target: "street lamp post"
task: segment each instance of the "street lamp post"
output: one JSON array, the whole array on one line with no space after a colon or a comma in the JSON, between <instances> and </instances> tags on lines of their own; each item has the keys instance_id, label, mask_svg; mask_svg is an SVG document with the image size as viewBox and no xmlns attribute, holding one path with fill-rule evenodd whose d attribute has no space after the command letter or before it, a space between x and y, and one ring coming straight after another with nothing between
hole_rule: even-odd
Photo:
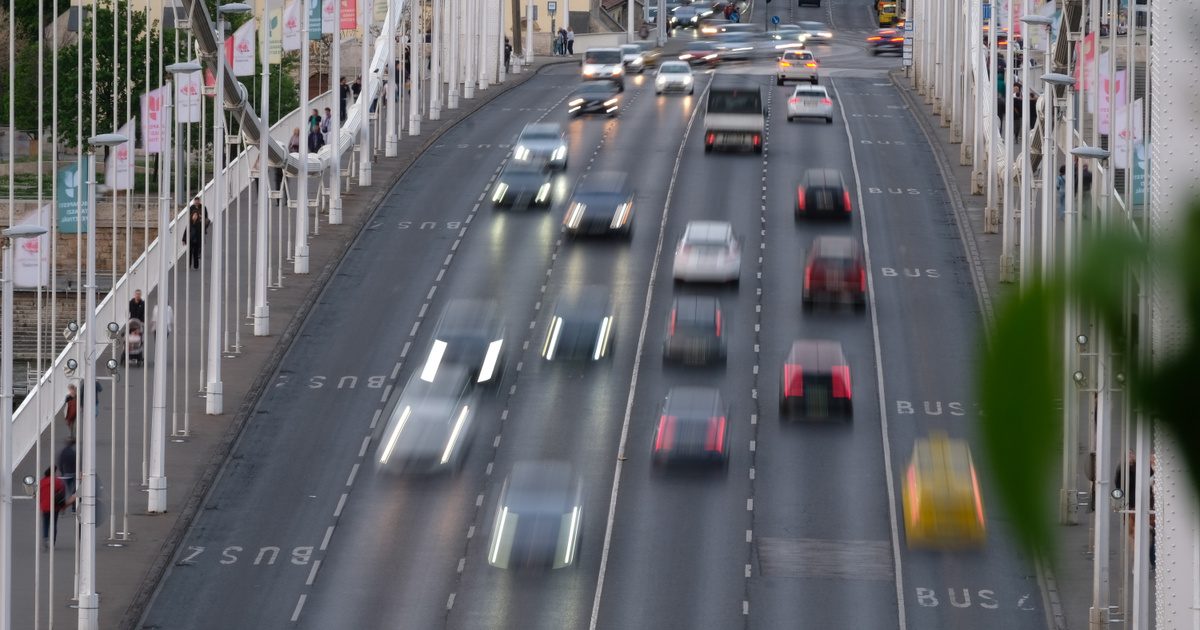
<instances>
[{"instance_id":1,"label":"street lamp post","mask_svg":"<svg viewBox=\"0 0 1200 630\"><path fill-rule=\"evenodd\" d=\"M3 274L0 281L3 285L0 330L0 419L0 496L0 630L11 629L12 607L12 499L12 446L13 390L13 276L15 272L15 240L37 238L46 233L48 229L35 225L17 225L3 230Z\"/></svg>"},{"instance_id":2,"label":"street lamp post","mask_svg":"<svg viewBox=\"0 0 1200 630\"><path fill-rule=\"evenodd\" d=\"M1022 134L1024 138L1022 154L1022 183L1020 277L1022 291L1028 287L1034 278L1033 267L1033 236L1034 230L1032 188L1024 183L1032 180L1032 166L1030 152L1030 140L1033 132L1029 125L1030 103L1030 77L1031 55L1035 50L1025 50L1022 72ZM1041 178L1042 194L1042 251L1046 252L1046 239L1049 232L1047 216L1053 217L1051 210L1053 202L1053 173L1047 149L1049 141L1043 132L1042 149L1042 174ZM1028 26L1042 26L1045 30L1044 46L1049 49L1049 28L1053 20L1046 16L1027 13L1020 20ZM1052 99L1046 98L1047 92L1043 90L1043 101L1047 105L1042 117L1052 119ZM1044 129L1048 129L1051 121L1043 121Z\"/></svg>"},{"instance_id":3,"label":"street lamp post","mask_svg":"<svg viewBox=\"0 0 1200 630\"><path fill-rule=\"evenodd\" d=\"M159 243L157 298L158 305L155 326L154 363L148 482L148 513L161 513L166 511L165 443L166 390L166 371L169 344L167 334L171 318L169 302L170 260L169 252L174 251L174 242L170 227L170 209L173 203L171 160L164 160L159 185L160 196L158 213ZM174 129L173 105L170 99L165 104L162 128L165 155L172 155ZM197 62L169 64L165 69L173 76L198 72L202 69Z\"/></svg>"},{"instance_id":4,"label":"street lamp post","mask_svg":"<svg viewBox=\"0 0 1200 630\"><path fill-rule=\"evenodd\" d=\"M372 186L372 164L373 152L371 138L369 87L371 71L369 59L370 20L369 15L369 6L365 6L359 13L359 24L361 31L361 67L363 85L359 100L360 118L360 147L359 186Z\"/></svg>"},{"instance_id":5,"label":"street lamp post","mask_svg":"<svg viewBox=\"0 0 1200 630\"><path fill-rule=\"evenodd\" d=\"M206 389L206 414L219 415L223 413L223 385L221 373L222 347L223 276L224 220L227 197L223 170L226 147L223 109L224 105L224 81L226 61L222 53L216 56L216 98L214 102L213 155L213 204L215 208L212 232L210 256L212 261L209 281L210 295L209 304L208 371L208 381ZM251 8L243 3L234 2L218 6L217 13L219 46L224 46L226 25L223 15L249 12Z\"/></svg>"},{"instance_id":6,"label":"street lamp post","mask_svg":"<svg viewBox=\"0 0 1200 630\"><path fill-rule=\"evenodd\" d=\"M79 431L81 439L80 456L82 467L80 474L80 500L77 504L80 529L78 583L78 629L83 630L99 630L99 596L96 590L95 573L97 485L96 480L96 449L97 405L94 401L82 406L82 420ZM83 366L85 377L83 392L85 396L96 396L96 375L94 350L96 344L95 323L96 284L95 277L96 258L95 247L96 182L95 147L114 147L128 141L128 137L118 134L100 134L89 139L86 253L87 267L85 285L85 312Z\"/></svg>"}]
</instances>

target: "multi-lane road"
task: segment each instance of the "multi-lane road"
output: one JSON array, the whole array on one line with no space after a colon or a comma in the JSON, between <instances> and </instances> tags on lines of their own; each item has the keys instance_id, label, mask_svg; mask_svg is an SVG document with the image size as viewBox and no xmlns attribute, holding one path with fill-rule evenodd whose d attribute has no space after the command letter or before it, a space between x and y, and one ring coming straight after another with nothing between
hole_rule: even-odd
<instances>
[{"instance_id":1,"label":"multi-lane road","mask_svg":"<svg viewBox=\"0 0 1200 630\"><path fill-rule=\"evenodd\" d=\"M576 66L556 66L502 96L444 135L394 186L332 279L248 425L143 621L146 628L600 628L1041 629L1046 623L1036 573L1008 538L1000 512L989 510L989 541L984 551L963 553L910 552L903 543L898 479L916 438L936 429L974 440L973 361L982 323L966 256L931 148L887 75L900 62L868 56L861 45L872 17L866 3L837 2L820 9L779 6L785 21L815 19L834 24L839 40L816 49L836 105L834 123L785 121L788 88L775 87L767 62L720 68L761 81L770 109L764 154L704 154L698 113L711 74L698 75L696 95L655 97L651 75L630 80L619 119L567 119L563 99L578 82ZM429 335L448 298L495 297L507 322L507 370L499 394L484 397L465 467L458 477L405 481L378 474L370 462L385 417L430 343ZM515 462L532 459L569 459L583 478L585 497L580 555L574 568L540 573L508 572L488 566L486 548L501 484ZM660 475L649 466L651 435L663 395L675 385L717 386L730 406L731 456L727 471L710 475ZM780 366L793 338L841 340L853 368L855 409L852 423L781 424L777 404ZM570 143L570 168L557 182L551 211L493 212L485 196L522 126L536 120L564 122ZM615 310L615 347L610 361L591 365L546 363L538 356L555 298L585 284L609 287ZM871 299L868 311L801 311L800 286L806 248L820 234L851 234L867 245ZM562 203L578 179L601 170L627 171L637 193L632 242L571 242L561 234ZM664 367L661 352L672 296L691 291L717 295L726 309L728 365L711 369ZM743 269L737 288L675 286L669 272L674 246L687 220L730 220L743 241ZM851 188L855 219L848 225L795 223L795 183L805 168L838 168Z\"/></svg>"}]
</instances>

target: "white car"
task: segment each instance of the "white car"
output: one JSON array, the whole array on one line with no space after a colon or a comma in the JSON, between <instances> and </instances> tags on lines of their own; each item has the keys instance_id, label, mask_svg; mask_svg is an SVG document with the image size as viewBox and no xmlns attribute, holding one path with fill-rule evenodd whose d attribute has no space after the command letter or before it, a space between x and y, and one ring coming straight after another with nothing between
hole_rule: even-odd
<instances>
[{"instance_id":1,"label":"white car","mask_svg":"<svg viewBox=\"0 0 1200 630\"><path fill-rule=\"evenodd\" d=\"M621 46L622 58L622 63L625 69L629 72L636 72L640 74L644 72L646 66L646 62L641 47L635 44L627 44Z\"/></svg>"},{"instance_id":2,"label":"white car","mask_svg":"<svg viewBox=\"0 0 1200 630\"><path fill-rule=\"evenodd\" d=\"M678 91L694 94L694 77L690 67L687 63L680 61L668 61L662 63L656 72L655 83L655 91L657 95L669 91Z\"/></svg>"},{"instance_id":3,"label":"white car","mask_svg":"<svg viewBox=\"0 0 1200 630\"><path fill-rule=\"evenodd\" d=\"M823 118L827 124L833 121L833 103L825 87L817 85L797 85L788 100L787 109L787 119L789 123L797 118Z\"/></svg>"},{"instance_id":4,"label":"white car","mask_svg":"<svg viewBox=\"0 0 1200 630\"><path fill-rule=\"evenodd\" d=\"M812 52L805 50L790 50L783 53L778 62L776 79L779 86L783 85L785 81L806 81L816 85L818 81L819 64L817 59Z\"/></svg>"},{"instance_id":5,"label":"white car","mask_svg":"<svg viewBox=\"0 0 1200 630\"><path fill-rule=\"evenodd\" d=\"M820 22L808 21L804 21L797 24L806 42L814 42L827 43L833 40L833 31L825 24Z\"/></svg>"},{"instance_id":6,"label":"white car","mask_svg":"<svg viewBox=\"0 0 1200 630\"><path fill-rule=\"evenodd\" d=\"M567 166L568 155L568 144L561 125L556 123L530 123L525 126L515 144L512 156L514 160L523 162L538 161L546 161L551 168L565 170Z\"/></svg>"},{"instance_id":7,"label":"white car","mask_svg":"<svg viewBox=\"0 0 1200 630\"><path fill-rule=\"evenodd\" d=\"M729 222L719 221L689 221L676 249L673 270L673 278L678 282L737 282L740 276L741 266L740 244Z\"/></svg>"},{"instance_id":8,"label":"white car","mask_svg":"<svg viewBox=\"0 0 1200 630\"><path fill-rule=\"evenodd\" d=\"M584 81L603 80L612 82L620 91L624 91L624 74L623 53L620 48L594 48L586 51L581 66L581 77Z\"/></svg>"}]
</instances>

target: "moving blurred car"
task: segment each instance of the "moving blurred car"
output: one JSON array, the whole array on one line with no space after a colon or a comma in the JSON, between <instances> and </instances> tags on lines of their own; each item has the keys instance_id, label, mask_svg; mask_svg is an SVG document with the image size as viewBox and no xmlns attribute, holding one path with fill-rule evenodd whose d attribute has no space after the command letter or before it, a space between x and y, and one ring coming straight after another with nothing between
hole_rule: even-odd
<instances>
[{"instance_id":1,"label":"moving blurred car","mask_svg":"<svg viewBox=\"0 0 1200 630\"><path fill-rule=\"evenodd\" d=\"M386 472L415 474L447 472L456 472L460 470L469 445L474 414L479 405L477 399L471 392L471 378L466 369L459 366L444 366L433 383L421 379L419 374L413 374L387 419L377 450L377 461L380 468Z\"/></svg>"},{"instance_id":2,"label":"moving blurred car","mask_svg":"<svg viewBox=\"0 0 1200 630\"><path fill-rule=\"evenodd\" d=\"M818 216L823 216L840 220L850 220L852 210L850 193L840 172L835 169L808 169L804 173L797 188L796 219Z\"/></svg>"},{"instance_id":3,"label":"moving blurred car","mask_svg":"<svg viewBox=\"0 0 1200 630\"><path fill-rule=\"evenodd\" d=\"M568 145L562 126L557 123L530 123L524 127L515 144L513 151L513 160L530 161L545 160L551 168L563 170L567 169L568 153Z\"/></svg>"},{"instance_id":4,"label":"moving blurred car","mask_svg":"<svg viewBox=\"0 0 1200 630\"><path fill-rule=\"evenodd\" d=\"M652 453L652 461L656 466L688 463L726 466L728 462L728 409L722 400L718 390L704 387L676 387L670 389L663 404L655 432Z\"/></svg>"},{"instance_id":5,"label":"moving blurred car","mask_svg":"<svg viewBox=\"0 0 1200 630\"><path fill-rule=\"evenodd\" d=\"M680 61L668 61L660 64L655 77L655 94L662 94L669 91L677 91L694 94L694 77L690 67L687 63Z\"/></svg>"},{"instance_id":6,"label":"moving blurred car","mask_svg":"<svg viewBox=\"0 0 1200 630\"><path fill-rule=\"evenodd\" d=\"M768 31L768 35L774 39L778 40L802 42L804 39L803 32L798 24L780 24L775 26L772 30Z\"/></svg>"},{"instance_id":7,"label":"moving blurred car","mask_svg":"<svg viewBox=\"0 0 1200 630\"><path fill-rule=\"evenodd\" d=\"M551 204L552 174L544 161L509 161L498 176L490 199L494 207L520 208L530 206L549 208Z\"/></svg>"},{"instance_id":8,"label":"moving blurred car","mask_svg":"<svg viewBox=\"0 0 1200 630\"><path fill-rule=\"evenodd\" d=\"M448 365L464 367L477 384L489 383L498 384L502 377L504 365L504 328L498 306L494 300L470 299L453 299L447 303L437 323L429 353L420 373L421 380L431 383L435 382L442 367Z\"/></svg>"},{"instance_id":9,"label":"moving blurred car","mask_svg":"<svg viewBox=\"0 0 1200 630\"><path fill-rule=\"evenodd\" d=\"M896 3L885 3L879 6L878 17L878 24L880 27L891 26L895 24L899 18L898 9Z\"/></svg>"},{"instance_id":10,"label":"moving blurred car","mask_svg":"<svg viewBox=\"0 0 1200 630\"><path fill-rule=\"evenodd\" d=\"M681 296L675 298L668 320L667 334L664 344L664 360L680 362L691 365L701 365L711 363L724 363L726 356L726 340L723 334L723 316L720 301L716 297L702 296Z\"/></svg>"},{"instance_id":11,"label":"moving blurred car","mask_svg":"<svg viewBox=\"0 0 1200 630\"><path fill-rule=\"evenodd\" d=\"M557 461L518 462L503 485L497 507L488 548L488 561L491 566L504 569L557 569L572 566L577 558L580 542L583 502L580 481L569 463Z\"/></svg>"},{"instance_id":12,"label":"moving blurred car","mask_svg":"<svg viewBox=\"0 0 1200 630\"><path fill-rule=\"evenodd\" d=\"M754 55L756 48L751 34L742 32L719 33L715 38L720 61L743 61L751 59Z\"/></svg>"},{"instance_id":13,"label":"moving blurred car","mask_svg":"<svg viewBox=\"0 0 1200 630\"><path fill-rule=\"evenodd\" d=\"M679 60L689 63L689 65L716 65L719 61L719 55L720 51L715 43L708 41L694 41L686 44L683 51L679 56Z\"/></svg>"},{"instance_id":14,"label":"moving blurred car","mask_svg":"<svg viewBox=\"0 0 1200 630\"><path fill-rule=\"evenodd\" d=\"M674 10L671 17L670 26L680 28L690 28L697 29L702 19L711 14L711 9L695 4L681 6Z\"/></svg>"},{"instance_id":15,"label":"moving blurred car","mask_svg":"<svg viewBox=\"0 0 1200 630\"><path fill-rule=\"evenodd\" d=\"M767 113L759 84L742 78L714 79L707 93L704 116L704 149L706 153L718 149L730 149L747 150L762 153Z\"/></svg>"},{"instance_id":16,"label":"moving blurred car","mask_svg":"<svg viewBox=\"0 0 1200 630\"><path fill-rule=\"evenodd\" d=\"M586 81L600 80L609 81L618 87L619 91L624 91L624 76L623 53L620 48L595 48L585 51L581 67L581 78Z\"/></svg>"},{"instance_id":17,"label":"moving blurred car","mask_svg":"<svg viewBox=\"0 0 1200 630\"><path fill-rule=\"evenodd\" d=\"M645 71L646 64L641 47L636 44L627 44L620 47L622 54L622 62L624 67L627 72L635 72L640 74Z\"/></svg>"},{"instance_id":18,"label":"moving blurred car","mask_svg":"<svg viewBox=\"0 0 1200 630\"><path fill-rule=\"evenodd\" d=\"M780 394L780 417L797 416L811 418L839 417L852 418L852 385L850 369L839 341L805 339L794 341L783 365Z\"/></svg>"},{"instance_id":19,"label":"moving blurred car","mask_svg":"<svg viewBox=\"0 0 1200 630\"><path fill-rule=\"evenodd\" d=\"M645 67L657 67L661 58L662 50L656 46L653 42L645 41L636 43L640 49Z\"/></svg>"},{"instance_id":20,"label":"moving blurred car","mask_svg":"<svg viewBox=\"0 0 1200 630\"><path fill-rule=\"evenodd\" d=\"M812 52L804 50L791 50L784 52L777 64L777 85L782 85L787 81L807 81L815 85L818 81L819 66L817 58Z\"/></svg>"},{"instance_id":21,"label":"moving blurred car","mask_svg":"<svg viewBox=\"0 0 1200 630\"><path fill-rule=\"evenodd\" d=\"M829 26L823 23L814 21L802 21L797 23L799 29L806 42L819 42L824 43L832 41L833 37L833 33Z\"/></svg>"},{"instance_id":22,"label":"moving blurred car","mask_svg":"<svg viewBox=\"0 0 1200 630\"><path fill-rule=\"evenodd\" d=\"M613 316L608 287L588 286L570 295L560 298L556 305L542 350L542 357L548 361L576 360L597 361L607 358L611 349L614 327Z\"/></svg>"},{"instance_id":23,"label":"moving blurred car","mask_svg":"<svg viewBox=\"0 0 1200 630\"><path fill-rule=\"evenodd\" d=\"M929 437L916 440L911 461L906 469L903 487L903 505L906 540L910 548L948 548L981 547L986 541L986 521L981 491L969 447L964 440L950 439L945 433L936 433Z\"/></svg>"},{"instance_id":24,"label":"moving blurred car","mask_svg":"<svg viewBox=\"0 0 1200 630\"><path fill-rule=\"evenodd\" d=\"M563 224L569 236L595 235L602 236L617 235L632 238L632 223L634 208L634 191L628 186L626 174L616 172L599 172L591 175L579 183L568 205Z\"/></svg>"},{"instance_id":25,"label":"moving blurred car","mask_svg":"<svg viewBox=\"0 0 1200 630\"><path fill-rule=\"evenodd\" d=\"M804 310L811 310L817 301L839 303L851 303L857 311L865 310L867 297L866 272L860 245L850 237L822 236L815 239L808 255L804 273L802 303Z\"/></svg>"},{"instance_id":26,"label":"moving blurred car","mask_svg":"<svg viewBox=\"0 0 1200 630\"><path fill-rule=\"evenodd\" d=\"M791 96L788 100L787 117L788 123L800 117L824 118L827 124L832 123L833 117L833 106L832 101L825 87L817 85L796 86Z\"/></svg>"},{"instance_id":27,"label":"moving blurred car","mask_svg":"<svg viewBox=\"0 0 1200 630\"><path fill-rule=\"evenodd\" d=\"M732 33L736 32L745 33L754 33L763 31L761 26L757 24L730 21L720 18L715 19L706 19L701 22L699 31L701 36L706 37L714 37L723 33Z\"/></svg>"},{"instance_id":28,"label":"moving blurred car","mask_svg":"<svg viewBox=\"0 0 1200 630\"><path fill-rule=\"evenodd\" d=\"M676 249L673 268L673 276L676 281L711 282L738 282L741 269L741 258L740 245L729 222L719 221L689 221Z\"/></svg>"},{"instance_id":29,"label":"moving blurred car","mask_svg":"<svg viewBox=\"0 0 1200 630\"><path fill-rule=\"evenodd\" d=\"M585 81L578 86L568 100L568 112L573 118L588 113L600 113L612 117L617 116L619 109L619 95L620 89L612 83L605 81Z\"/></svg>"},{"instance_id":30,"label":"moving blurred car","mask_svg":"<svg viewBox=\"0 0 1200 630\"><path fill-rule=\"evenodd\" d=\"M868 37L866 41L869 49L872 55L877 56L882 53L892 53L903 54L904 36L899 30L892 28L886 28L884 29L879 29L872 35Z\"/></svg>"}]
</instances>

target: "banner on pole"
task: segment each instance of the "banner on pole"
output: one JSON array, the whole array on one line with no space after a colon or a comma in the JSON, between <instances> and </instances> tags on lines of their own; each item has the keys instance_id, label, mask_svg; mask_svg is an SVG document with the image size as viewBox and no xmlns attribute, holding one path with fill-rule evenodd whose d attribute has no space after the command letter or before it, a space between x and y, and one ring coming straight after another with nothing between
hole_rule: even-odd
<instances>
[{"instance_id":1,"label":"banner on pole","mask_svg":"<svg viewBox=\"0 0 1200 630\"><path fill-rule=\"evenodd\" d=\"M341 29L346 30L357 29L357 0L338 0L340 7L340 15L339 24Z\"/></svg>"},{"instance_id":2,"label":"banner on pole","mask_svg":"<svg viewBox=\"0 0 1200 630\"><path fill-rule=\"evenodd\" d=\"M1144 143L1140 142L1134 145L1134 151L1132 169L1132 190L1133 204L1138 205L1145 205L1147 201L1146 196L1147 189L1146 172L1148 167L1149 155L1147 148Z\"/></svg>"},{"instance_id":3,"label":"banner on pole","mask_svg":"<svg viewBox=\"0 0 1200 630\"><path fill-rule=\"evenodd\" d=\"M1114 101L1119 107L1127 102L1127 74L1126 70L1116 71L1114 79L1103 75L1098 94L1099 100L1098 125L1100 134L1110 135L1112 125L1111 121ZM1110 101L1110 89L1116 93Z\"/></svg>"},{"instance_id":4,"label":"banner on pole","mask_svg":"<svg viewBox=\"0 0 1200 630\"><path fill-rule=\"evenodd\" d=\"M1128 169L1130 158L1128 145L1131 139L1134 145L1141 144L1144 139L1144 99L1138 99L1132 103L1132 129L1130 128L1129 111L1128 106L1119 108L1113 122L1115 132L1111 143L1113 164L1117 169Z\"/></svg>"},{"instance_id":5,"label":"banner on pole","mask_svg":"<svg viewBox=\"0 0 1200 630\"><path fill-rule=\"evenodd\" d=\"M105 183L111 190L131 190L133 185L134 149L136 117L129 120L117 133L130 139L126 142L116 146L110 151L106 160L105 175Z\"/></svg>"},{"instance_id":6,"label":"banner on pole","mask_svg":"<svg viewBox=\"0 0 1200 630\"><path fill-rule=\"evenodd\" d=\"M14 248L15 269L13 271L13 285L18 288L35 288L49 286L51 234L48 232L36 238L17 239ZM52 204L47 203L38 210L32 211L20 219L20 224L31 225L38 225L49 228Z\"/></svg>"},{"instance_id":7,"label":"banner on pole","mask_svg":"<svg viewBox=\"0 0 1200 630\"><path fill-rule=\"evenodd\" d=\"M382 22L386 19L388 8L388 0L375 0L374 5L374 11L373 20L376 22Z\"/></svg>"},{"instance_id":8,"label":"banner on pole","mask_svg":"<svg viewBox=\"0 0 1200 630\"><path fill-rule=\"evenodd\" d=\"M295 51L300 49L301 41L301 35L300 31L301 27L299 11L299 0L294 0L286 6L283 12L282 47L283 51Z\"/></svg>"},{"instance_id":9,"label":"banner on pole","mask_svg":"<svg viewBox=\"0 0 1200 630\"><path fill-rule=\"evenodd\" d=\"M78 161L67 164L58 170L56 174L57 204L57 229L59 233L69 233L76 234L85 231L87 214L88 194L83 175L88 169L88 155L80 156Z\"/></svg>"},{"instance_id":10,"label":"banner on pole","mask_svg":"<svg viewBox=\"0 0 1200 630\"><path fill-rule=\"evenodd\" d=\"M163 108L165 104L164 100L170 98L170 94L167 90L167 86L164 86L141 95L141 111L143 147L147 154L156 154L161 151L162 143L162 124Z\"/></svg>"},{"instance_id":11,"label":"banner on pole","mask_svg":"<svg viewBox=\"0 0 1200 630\"><path fill-rule=\"evenodd\" d=\"M200 72L175 75L175 107L176 123L196 123L200 121L202 100L201 96L203 79Z\"/></svg>"},{"instance_id":12,"label":"banner on pole","mask_svg":"<svg viewBox=\"0 0 1200 630\"><path fill-rule=\"evenodd\" d=\"M331 34L338 22L336 13L338 6L334 0L329 0L322 3L321 20L321 32L324 34Z\"/></svg>"},{"instance_id":13,"label":"banner on pole","mask_svg":"<svg viewBox=\"0 0 1200 630\"><path fill-rule=\"evenodd\" d=\"M322 35L322 22L323 18L322 9L323 0L309 0L308 27L308 36L310 40L320 40Z\"/></svg>"},{"instance_id":14,"label":"banner on pole","mask_svg":"<svg viewBox=\"0 0 1200 630\"><path fill-rule=\"evenodd\" d=\"M282 11L277 8L270 10L267 18L268 24L268 39L269 43L268 56L268 64L281 64L283 46L282 45Z\"/></svg>"},{"instance_id":15,"label":"banner on pole","mask_svg":"<svg viewBox=\"0 0 1200 630\"><path fill-rule=\"evenodd\" d=\"M226 40L226 57L235 76L250 76L255 74L255 59L256 43L255 38L256 20L251 18Z\"/></svg>"}]
</instances>

